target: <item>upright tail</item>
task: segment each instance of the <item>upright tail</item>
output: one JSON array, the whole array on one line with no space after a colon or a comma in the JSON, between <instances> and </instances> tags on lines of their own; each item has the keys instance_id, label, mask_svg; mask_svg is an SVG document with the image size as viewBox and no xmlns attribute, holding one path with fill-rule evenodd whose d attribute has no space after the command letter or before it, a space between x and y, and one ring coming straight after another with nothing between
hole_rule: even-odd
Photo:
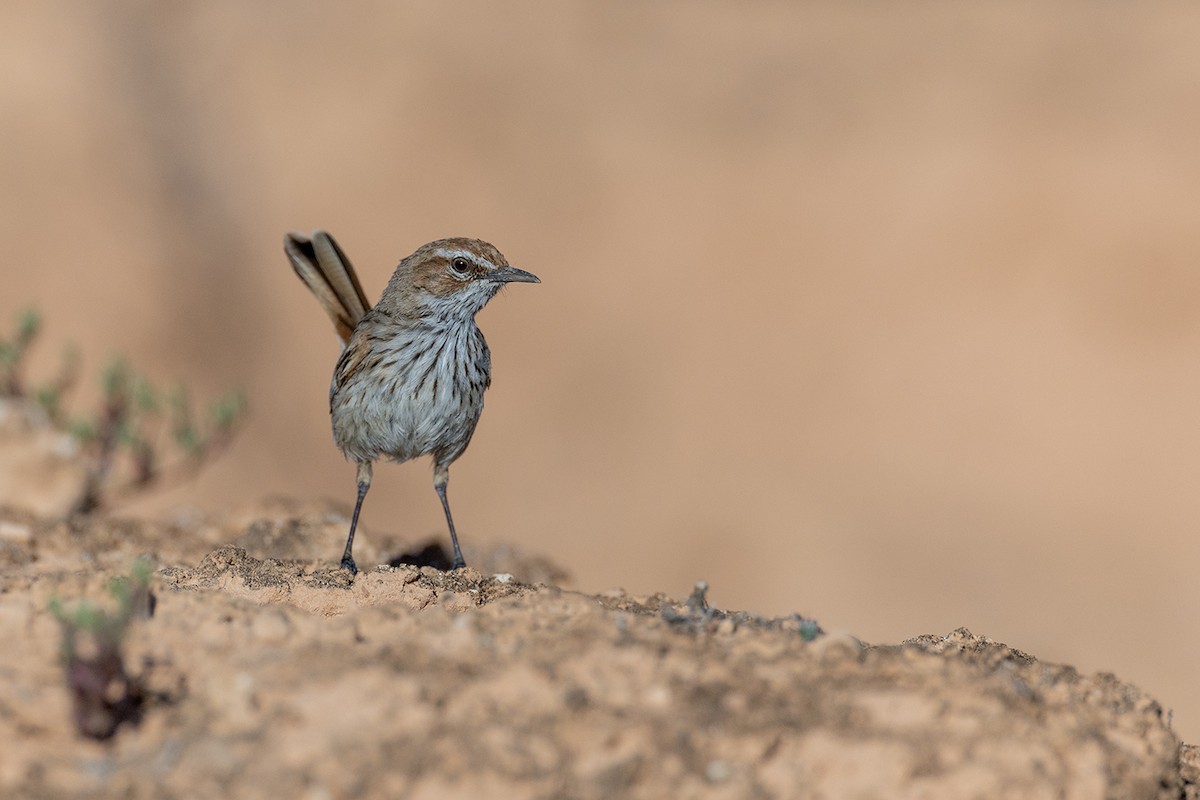
<instances>
[{"instance_id":1,"label":"upright tail","mask_svg":"<svg viewBox=\"0 0 1200 800\"><path fill-rule=\"evenodd\" d=\"M313 293L332 320L343 345L347 344L354 329L370 307L351 263L333 238L325 231L315 230L309 238L297 233L287 233L284 238L285 251L298 275Z\"/></svg>"}]
</instances>

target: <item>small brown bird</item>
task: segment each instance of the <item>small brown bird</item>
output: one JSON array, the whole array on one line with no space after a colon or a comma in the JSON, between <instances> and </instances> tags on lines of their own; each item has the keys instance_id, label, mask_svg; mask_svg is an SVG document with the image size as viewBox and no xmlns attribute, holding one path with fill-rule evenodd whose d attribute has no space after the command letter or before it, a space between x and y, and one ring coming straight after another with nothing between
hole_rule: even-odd
<instances>
[{"instance_id":1,"label":"small brown bird","mask_svg":"<svg viewBox=\"0 0 1200 800\"><path fill-rule=\"evenodd\" d=\"M453 546L455 570L465 566L446 495L449 467L466 449L482 413L484 393L490 384L490 351L474 317L506 282L541 283L537 276L509 265L503 255L490 243L468 238L443 239L424 245L399 263L377 305L370 309L352 265L330 234L317 230L309 238L293 232L284 237L285 251L294 267L332 319L344 346L333 373L330 390L330 409L334 441L347 457L357 462L357 498L340 566L356 574L352 545L361 507L371 482L373 462L383 456L400 463L426 454L433 457L434 485L443 506Z\"/></svg>"}]
</instances>

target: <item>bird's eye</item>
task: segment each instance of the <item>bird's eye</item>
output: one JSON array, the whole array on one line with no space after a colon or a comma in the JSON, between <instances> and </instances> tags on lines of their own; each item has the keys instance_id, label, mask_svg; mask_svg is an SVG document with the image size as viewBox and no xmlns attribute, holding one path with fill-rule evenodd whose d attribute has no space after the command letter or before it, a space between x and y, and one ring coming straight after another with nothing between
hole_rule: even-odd
<instances>
[{"instance_id":1,"label":"bird's eye","mask_svg":"<svg viewBox=\"0 0 1200 800\"><path fill-rule=\"evenodd\" d=\"M450 269L457 277L466 277L470 272L470 265L466 258L458 257L452 259L450 263Z\"/></svg>"}]
</instances>

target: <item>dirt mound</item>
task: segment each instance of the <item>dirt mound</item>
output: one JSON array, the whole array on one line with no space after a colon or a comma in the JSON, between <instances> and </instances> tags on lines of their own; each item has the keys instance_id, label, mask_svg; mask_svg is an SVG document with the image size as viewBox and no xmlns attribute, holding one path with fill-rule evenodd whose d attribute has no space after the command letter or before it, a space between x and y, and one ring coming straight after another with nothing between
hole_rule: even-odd
<instances>
[{"instance_id":1,"label":"dirt mound","mask_svg":"<svg viewBox=\"0 0 1200 800\"><path fill-rule=\"evenodd\" d=\"M329 550L337 511L274 500L225 523L195 516L166 524L95 517L71 526L14 513L0 514L0 634L11 645L0 653L0 795L27 797L123 796L336 797L788 797L813 796L962 797L1195 797L1200 759L1174 736L1157 702L1110 675L1084 676L963 630L894 645L870 647L847 635L824 635L813 621L796 616L769 619L710 608L700 587L685 601L612 592L593 597L536 581L558 572L544 561L504 552L476 555L485 569L454 572L402 563L402 544L374 536L375 555L398 553L352 580L331 561L289 555ZM149 617L133 624L122 648L139 707L105 742L79 736L60 660L61 627L48 609L54 597L67 607L83 597L103 606L106 584L140 555L154 559Z\"/></svg>"}]
</instances>

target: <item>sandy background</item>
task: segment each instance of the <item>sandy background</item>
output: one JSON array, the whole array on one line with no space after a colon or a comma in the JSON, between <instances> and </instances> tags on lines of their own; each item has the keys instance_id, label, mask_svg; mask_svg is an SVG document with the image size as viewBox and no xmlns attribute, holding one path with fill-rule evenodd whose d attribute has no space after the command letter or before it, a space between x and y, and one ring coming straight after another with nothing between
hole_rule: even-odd
<instances>
[{"instance_id":1,"label":"sandy background","mask_svg":"<svg viewBox=\"0 0 1200 800\"><path fill-rule=\"evenodd\" d=\"M279 241L285 229L329 228L353 258L373 298L400 257L439 235L486 237L544 284L513 287L479 317L494 352L494 383L476 440L452 472L451 498L466 547L506 542L553 554L582 590L685 591L703 576L720 606L778 614L799 611L876 642L965 626L1049 659L1120 674L1171 707L1182 738L1200 740L1194 576L1200 557L1200 226L1200 9L1170 6L716 3L405 4L211 3L207 4L15 2L0 9L0 320L32 302L48 317L36 375L52 372L63 343L77 341L92 375L116 352L164 382L186 378L201 397L243 385L253 414L234 449L196 482L126 508L150 515L185 506L227 510L275 493L352 501L353 470L330 443L325 396L337 345L331 327L287 266ZM365 513L366 530L445 536L427 464L380 468Z\"/></svg>"}]
</instances>

